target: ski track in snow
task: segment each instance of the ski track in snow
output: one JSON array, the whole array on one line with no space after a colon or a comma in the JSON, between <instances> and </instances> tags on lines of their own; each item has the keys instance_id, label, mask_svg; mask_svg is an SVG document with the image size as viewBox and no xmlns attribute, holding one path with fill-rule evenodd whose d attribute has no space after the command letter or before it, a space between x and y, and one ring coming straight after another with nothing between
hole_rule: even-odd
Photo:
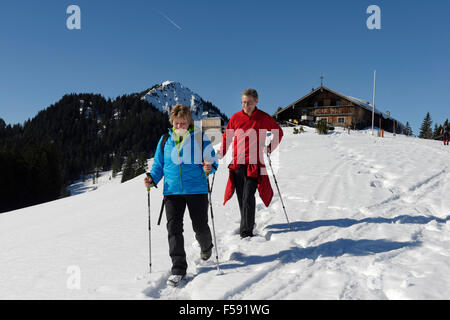
<instances>
[{"instance_id":1,"label":"ski track in snow","mask_svg":"<svg viewBox=\"0 0 450 320\"><path fill-rule=\"evenodd\" d=\"M289 229L270 170L269 171L275 196L267 209L257 196L255 237L241 239L238 232L240 217L235 195L224 208L222 203L228 172L224 163L218 171L213 194L213 205L220 265L223 274L219 275L216 268L215 251L208 262L201 261L188 215L185 216L185 246L188 263L188 280L176 289L166 285L170 267L164 218L160 227L156 227L156 214L153 215L153 271L150 275L144 271L148 259L145 227L136 232L138 226L146 225L145 202L136 195L126 201L138 204L130 209L125 202L107 218L98 218L83 244L88 247L100 245L96 239L118 234L120 239L103 248L104 265L116 260L117 266L104 270L104 276L98 277L99 268L94 254L74 249L70 259L60 258L63 262L80 260L88 267L84 290L67 293L67 289L48 289L53 272L47 267L45 257L53 251L47 247L56 233L64 239L64 230L37 236L44 243L36 273L25 276L25 265L34 263L20 255L28 252L16 243L28 244L26 236L20 236L13 242L11 233L4 243L0 232L0 258L10 267L0 269L0 279L7 287L26 279L27 297L43 297L37 291L47 289L49 298L130 299L433 299L448 299L450 295L450 191L448 162L450 151L437 143L387 134L385 139L375 138L365 131L350 134L338 132L321 137L308 127L305 133L293 135L290 128L285 128L285 139L280 146L279 158L273 158L275 171L292 229ZM122 194L126 187L136 193L142 188L142 177L114 188L105 186L105 198L115 197L106 191ZM9 213L0 217L6 231L16 228L21 232L21 224ZM87 195L80 195L65 201L101 201L93 195L102 192L103 187ZM160 189L152 192L152 210L159 212ZM14 290L14 295L0 288L0 298L20 296L20 290ZM29 208L19 212L22 217L34 210ZM102 230L106 220L113 232ZM83 254L97 265L82 259ZM122 216L121 210L132 211ZM29 227L31 233L39 227ZM127 259L134 259L133 264L127 263Z\"/></svg>"}]
</instances>

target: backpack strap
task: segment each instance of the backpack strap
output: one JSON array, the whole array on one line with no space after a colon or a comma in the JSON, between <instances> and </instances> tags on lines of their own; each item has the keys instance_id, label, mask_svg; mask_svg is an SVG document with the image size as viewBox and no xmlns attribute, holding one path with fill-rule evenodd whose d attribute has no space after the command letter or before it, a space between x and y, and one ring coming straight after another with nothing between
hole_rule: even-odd
<instances>
[{"instance_id":1,"label":"backpack strap","mask_svg":"<svg viewBox=\"0 0 450 320\"><path fill-rule=\"evenodd\" d=\"M170 135L169 133L165 133L163 136L161 143L162 152L164 155L164 148L167 141Z\"/></svg>"}]
</instances>

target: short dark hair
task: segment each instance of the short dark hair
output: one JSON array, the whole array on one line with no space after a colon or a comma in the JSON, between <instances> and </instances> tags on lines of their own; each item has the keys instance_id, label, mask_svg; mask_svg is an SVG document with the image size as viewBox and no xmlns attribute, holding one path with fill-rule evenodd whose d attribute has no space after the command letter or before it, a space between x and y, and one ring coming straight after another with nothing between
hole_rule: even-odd
<instances>
[{"instance_id":1,"label":"short dark hair","mask_svg":"<svg viewBox=\"0 0 450 320\"><path fill-rule=\"evenodd\" d=\"M244 95L253 97L255 100L258 99L258 94L256 90L255 89L249 88L250 89L246 89L243 91L241 96L243 96Z\"/></svg>"}]
</instances>

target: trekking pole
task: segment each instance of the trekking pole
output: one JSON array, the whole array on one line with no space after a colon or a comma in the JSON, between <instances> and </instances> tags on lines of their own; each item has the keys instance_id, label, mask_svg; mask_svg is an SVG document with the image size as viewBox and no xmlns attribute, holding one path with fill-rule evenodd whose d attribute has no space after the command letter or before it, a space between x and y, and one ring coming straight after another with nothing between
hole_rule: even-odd
<instances>
[{"instance_id":1,"label":"trekking pole","mask_svg":"<svg viewBox=\"0 0 450 320\"><path fill-rule=\"evenodd\" d=\"M215 228L213 211L212 204L212 186L210 189L209 176L207 175L208 190L209 196L209 201L211 216L212 225L213 229L213 234L214 244L216 256L216 262L218 274L223 274L223 273L220 268L219 263L218 252L216 238ZM213 175L213 178L211 186L214 184L215 172Z\"/></svg>"},{"instance_id":2,"label":"trekking pole","mask_svg":"<svg viewBox=\"0 0 450 320\"><path fill-rule=\"evenodd\" d=\"M150 204L150 187L147 187L148 213L148 221L149 239L149 272L151 273L152 262L151 257L151 223Z\"/></svg>"},{"instance_id":3,"label":"trekking pole","mask_svg":"<svg viewBox=\"0 0 450 320\"><path fill-rule=\"evenodd\" d=\"M163 210L164 212L165 199L163 198L161 205L160 211L160 215L159 216L157 225L159 226L162 218Z\"/></svg>"},{"instance_id":4,"label":"trekking pole","mask_svg":"<svg viewBox=\"0 0 450 320\"><path fill-rule=\"evenodd\" d=\"M149 239L149 272L151 273L152 262L151 247L151 220L150 201L150 188L152 187L147 187L147 195L148 213L148 221ZM150 174L151 173L146 173L147 177L152 178ZM156 185L155 186L156 188Z\"/></svg>"},{"instance_id":5,"label":"trekking pole","mask_svg":"<svg viewBox=\"0 0 450 320\"><path fill-rule=\"evenodd\" d=\"M271 153L267 153L267 157L269 161L269 163L272 173L274 179L279 195L281 201L285 216L286 216L287 222L290 229L292 230L292 228L289 221L284 204L279 187L274 172L271 161L270 154Z\"/></svg>"}]
</instances>

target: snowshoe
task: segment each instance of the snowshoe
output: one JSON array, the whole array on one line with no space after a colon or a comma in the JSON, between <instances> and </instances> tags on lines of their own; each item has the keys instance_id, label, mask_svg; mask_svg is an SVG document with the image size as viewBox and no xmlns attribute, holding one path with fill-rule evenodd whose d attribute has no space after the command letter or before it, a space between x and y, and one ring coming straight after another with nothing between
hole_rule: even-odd
<instances>
[{"instance_id":1,"label":"snowshoe","mask_svg":"<svg viewBox=\"0 0 450 320\"><path fill-rule=\"evenodd\" d=\"M178 286L185 277L185 275L170 275L167 281L167 285L170 286L174 287Z\"/></svg>"},{"instance_id":2,"label":"snowshoe","mask_svg":"<svg viewBox=\"0 0 450 320\"><path fill-rule=\"evenodd\" d=\"M202 251L200 252L200 256L203 261L206 261L211 257L212 253L212 248L210 248L210 249L204 252Z\"/></svg>"}]
</instances>

